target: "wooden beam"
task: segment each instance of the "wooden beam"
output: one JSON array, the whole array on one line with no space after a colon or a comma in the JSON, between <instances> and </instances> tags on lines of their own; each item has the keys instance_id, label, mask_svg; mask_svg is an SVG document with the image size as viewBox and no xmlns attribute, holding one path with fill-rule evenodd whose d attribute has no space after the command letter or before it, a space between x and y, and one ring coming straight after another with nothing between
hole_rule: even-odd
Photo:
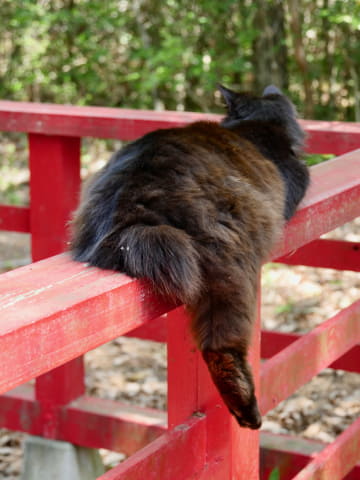
<instances>
[{"instance_id":1,"label":"wooden beam","mask_svg":"<svg viewBox=\"0 0 360 480\"><path fill-rule=\"evenodd\" d=\"M260 442L261 446L260 455L260 462L261 466L260 475L260 479L268 479L272 472L277 469L279 476L282 480L293 480L295 475L299 473L310 462L329 445L314 439L308 439L297 436L278 434L274 434L263 430L260 435ZM344 480L358 480L360 477L360 461L344 478ZM336 477L330 477L334 480Z\"/></svg>"},{"instance_id":2,"label":"wooden beam","mask_svg":"<svg viewBox=\"0 0 360 480\"><path fill-rule=\"evenodd\" d=\"M360 418L349 427L333 442L326 447L319 453L315 457L306 467L293 478L293 480L326 480L343 479L353 468L360 459Z\"/></svg>"},{"instance_id":3,"label":"wooden beam","mask_svg":"<svg viewBox=\"0 0 360 480\"><path fill-rule=\"evenodd\" d=\"M5 392L28 380L59 366L102 344L107 342L171 310L175 306L154 295L148 282L137 282L121 274L110 271L105 272L70 260L67 253L0 275L0 310L1 314L0 333L2 339L0 356L2 367L0 373L0 391ZM15 355L18 361L13 361Z\"/></svg>"},{"instance_id":4,"label":"wooden beam","mask_svg":"<svg viewBox=\"0 0 360 480\"><path fill-rule=\"evenodd\" d=\"M98 480L172 480L197 479L206 466L206 423L205 418L196 417L183 424L178 425L175 429L162 436L140 451L136 453L118 466L98 478Z\"/></svg>"},{"instance_id":5,"label":"wooden beam","mask_svg":"<svg viewBox=\"0 0 360 480\"><path fill-rule=\"evenodd\" d=\"M132 140L148 132L158 128L167 128L179 126L198 120L220 121L223 115L183 112L138 110L98 107L85 107L23 102L0 101L0 130L25 132L52 135L57 135L81 137L112 138L127 140ZM340 155L360 147L360 127L358 123L344 122L301 121L302 126L308 132L307 145L307 151L315 153L332 153L336 155Z\"/></svg>"},{"instance_id":6,"label":"wooden beam","mask_svg":"<svg viewBox=\"0 0 360 480\"><path fill-rule=\"evenodd\" d=\"M167 431L166 412L153 409L139 407L109 400L86 396L83 396L63 407L57 412L55 421L58 425L56 439L66 441L89 448L104 448L125 453L131 455ZM0 397L0 423L2 427L39 436L44 436L44 427L42 406L36 400L33 386L28 384L20 386Z\"/></svg>"},{"instance_id":7,"label":"wooden beam","mask_svg":"<svg viewBox=\"0 0 360 480\"><path fill-rule=\"evenodd\" d=\"M323 323L267 361L262 365L261 378L261 396L260 409L263 415L270 410L318 373L360 342L360 300L344 309L330 319Z\"/></svg>"},{"instance_id":8,"label":"wooden beam","mask_svg":"<svg viewBox=\"0 0 360 480\"><path fill-rule=\"evenodd\" d=\"M24 233L30 233L30 210L28 207L24 207L7 205L0 205L0 230L17 232Z\"/></svg>"},{"instance_id":9,"label":"wooden beam","mask_svg":"<svg viewBox=\"0 0 360 480\"><path fill-rule=\"evenodd\" d=\"M305 335L293 334L272 331L262 330L261 345L261 359L268 359L279 353L279 352L293 343ZM360 373L360 364L359 360L360 356L360 345L357 345L328 366L329 368L340 369L351 372Z\"/></svg>"},{"instance_id":10,"label":"wooden beam","mask_svg":"<svg viewBox=\"0 0 360 480\"><path fill-rule=\"evenodd\" d=\"M311 184L306 196L292 220L287 224L282 239L274 249L270 259L275 259L292 252L325 234L339 226L344 224L360 215L360 181L360 149L311 168Z\"/></svg>"},{"instance_id":11,"label":"wooden beam","mask_svg":"<svg viewBox=\"0 0 360 480\"><path fill-rule=\"evenodd\" d=\"M291 253L276 259L275 262L282 263L289 265L300 265L319 268L327 268L339 270L360 271L360 243L328 239L317 239Z\"/></svg>"}]
</instances>

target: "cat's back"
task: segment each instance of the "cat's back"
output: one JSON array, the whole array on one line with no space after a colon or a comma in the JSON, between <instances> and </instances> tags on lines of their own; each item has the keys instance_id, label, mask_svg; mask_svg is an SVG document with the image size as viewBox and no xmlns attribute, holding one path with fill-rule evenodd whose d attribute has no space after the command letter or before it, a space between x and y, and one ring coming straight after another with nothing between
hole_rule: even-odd
<instances>
[{"instance_id":1,"label":"cat's back","mask_svg":"<svg viewBox=\"0 0 360 480\"><path fill-rule=\"evenodd\" d=\"M214 122L200 121L181 128L174 128L153 131L139 139L117 152L99 176L104 182L115 185L117 179L128 182L133 189L133 182L139 181L142 188L149 184L172 182L172 187L176 186L180 188L184 185L184 178L192 179L199 183L209 181L214 184L218 181L223 184L224 177L229 175L244 179L252 184L254 188L265 189L272 181L277 182L280 177L277 168L261 154L258 148L249 140Z\"/></svg>"}]
</instances>

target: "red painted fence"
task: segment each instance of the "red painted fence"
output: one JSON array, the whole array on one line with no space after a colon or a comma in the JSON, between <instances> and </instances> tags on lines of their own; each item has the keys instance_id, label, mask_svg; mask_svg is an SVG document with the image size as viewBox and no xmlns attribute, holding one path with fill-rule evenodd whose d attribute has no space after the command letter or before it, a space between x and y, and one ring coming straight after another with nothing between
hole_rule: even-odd
<instances>
[{"instance_id":1,"label":"red painted fence","mask_svg":"<svg viewBox=\"0 0 360 480\"><path fill-rule=\"evenodd\" d=\"M30 207L0 206L0 229L31 233L34 264L0 275L0 394L0 426L84 446L126 452L130 458L100 478L104 480L196 480L266 480L276 466L282 479L356 480L360 476L360 419L328 446L307 442L305 447L296 452L292 439L240 429L228 413L213 386L200 356L194 347L187 328L188 320L182 308L159 300L146 282L135 281L117 273L100 271L71 261L67 254L57 255L66 248L66 222L77 203L80 180L80 141L85 136L131 140L153 129L181 125L197 119L218 120L219 116L188 113L139 111L117 109L0 102L0 130L27 132L29 140ZM335 153L338 158L312 168L312 186L298 213L287 227L282 241L273 252L273 260L285 263L360 271L360 244L320 239L321 235L360 215L360 149L360 124L311 122L302 122L308 133L308 152ZM251 360L261 395L261 410L264 414L327 366L360 373L360 300L302 337L265 331L261 332L261 357L268 360L260 366L260 326L256 327L251 355ZM84 395L84 369L81 355L121 335L130 335L168 342L168 411L164 412L125 405ZM24 383L37 376L35 387ZM263 444L259 460L259 440Z\"/></svg>"}]
</instances>

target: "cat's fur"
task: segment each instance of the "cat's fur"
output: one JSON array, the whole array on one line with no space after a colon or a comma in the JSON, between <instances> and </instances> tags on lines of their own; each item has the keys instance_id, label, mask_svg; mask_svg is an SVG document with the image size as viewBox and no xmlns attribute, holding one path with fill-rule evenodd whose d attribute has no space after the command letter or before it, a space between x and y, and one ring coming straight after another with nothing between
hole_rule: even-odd
<instances>
[{"instance_id":1,"label":"cat's fur","mask_svg":"<svg viewBox=\"0 0 360 480\"><path fill-rule=\"evenodd\" d=\"M300 159L304 135L298 123L293 105L276 87L268 87L261 98L248 94L239 94L220 86L228 108L228 114L220 124L202 121L182 127L154 131L126 146L114 155L103 169L95 175L84 191L82 201L73 221L72 252L74 259L107 269L114 269L137 278L149 278L159 293L178 299L186 305L192 316L192 333L222 398L241 426L259 428L261 419L256 400L251 372L246 358L256 311L257 284L261 267L282 230L285 221L291 217L304 194L309 181L308 169Z\"/></svg>"}]
</instances>

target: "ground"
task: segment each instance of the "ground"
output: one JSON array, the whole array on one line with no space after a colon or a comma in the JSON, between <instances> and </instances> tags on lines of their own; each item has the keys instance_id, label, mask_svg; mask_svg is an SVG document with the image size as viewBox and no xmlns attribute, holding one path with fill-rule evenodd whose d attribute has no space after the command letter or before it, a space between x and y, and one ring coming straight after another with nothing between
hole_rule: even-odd
<instances>
[{"instance_id":1,"label":"ground","mask_svg":"<svg viewBox=\"0 0 360 480\"><path fill-rule=\"evenodd\" d=\"M269 264L264 267L262 278L262 322L264 328L286 332L306 332L356 300L360 297L360 277L358 273ZM158 343L126 338L120 338L86 354L86 387L89 394L144 406L166 409L166 346ZM287 433L320 440L330 442L360 415L360 375L327 369L264 417L263 428L276 433ZM22 203L26 201L28 176L22 159L18 160L23 154L24 142L11 136L10 142L0 140L0 153L3 159L7 153L9 161L3 164L0 179L0 189L7 195L0 194L0 202ZM0 429L0 480L18 480L21 466L23 434ZM28 263L30 259L28 235L0 232L0 272ZM360 218L331 233L331 237L360 242ZM102 164L93 159L107 156L105 144L94 144L90 150L87 145L83 157L91 150L95 158L88 158L94 171ZM125 456L101 450L107 468L115 465ZM14 183L11 187L9 179Z\"/></svg>"}]
</instances>

